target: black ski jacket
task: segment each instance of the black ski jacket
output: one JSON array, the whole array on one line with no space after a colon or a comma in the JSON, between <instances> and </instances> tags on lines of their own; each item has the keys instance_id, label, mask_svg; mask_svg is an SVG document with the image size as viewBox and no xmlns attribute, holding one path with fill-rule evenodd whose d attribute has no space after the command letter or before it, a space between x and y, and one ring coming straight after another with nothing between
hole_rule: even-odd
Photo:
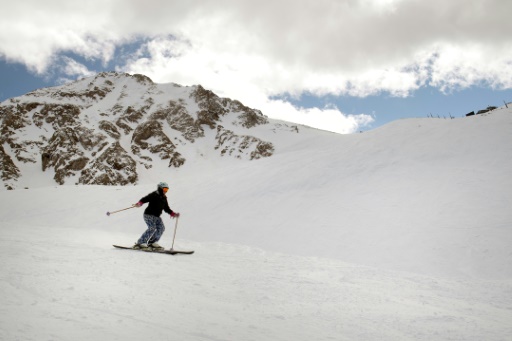
<instances>
[{"instance_id":1,"label":"black ski jacket","mask_svg":"<svg viewBox=\"0 0 512 341\"><path fill-rule=\"evenodd\" d=\"M143 203L148 203L148 205L143 214L151 215L159 217L162 213L164 211L169 214L173 213L168 204L167 198L161 189L159 189L151 193L139 200Z\"/></svg>"}]
</instances>

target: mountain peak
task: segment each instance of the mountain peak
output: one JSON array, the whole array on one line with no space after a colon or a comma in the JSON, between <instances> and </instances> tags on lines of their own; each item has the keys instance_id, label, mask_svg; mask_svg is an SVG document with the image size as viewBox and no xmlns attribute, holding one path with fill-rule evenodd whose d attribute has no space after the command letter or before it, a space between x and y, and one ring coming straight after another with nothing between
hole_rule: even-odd
<instances>
[{"instance_id":1,"label":"mountain peak","mask_svg":"<svg viewBox=\"0 0 512 341\"><path fill-rule=\"evenodd\" d=\"M136 184L138 180L138 170L152 168L155 160L164 161L167 167L176 168L188 163L185 154L191 154L196 143L206 146L210 153L238 159L253 160L272 156L275 148L272 142L262 139L254 128L261 126L276 127L258 110L249 108L238 101L221 97L199 85L187 87L171 83L158 85L145 75L110 72L105 72L61 86L39 89L22 96L5 101L0 104L0 128L2 132L2 142L0 146L0 159L3 166L1 177L5 187L9 189L20 187L29 168L53 177L53 181L58 184L88 184L117 185ZM290 131L298 131L297 127L289 127Z\"/></svg>"}]
</instances>

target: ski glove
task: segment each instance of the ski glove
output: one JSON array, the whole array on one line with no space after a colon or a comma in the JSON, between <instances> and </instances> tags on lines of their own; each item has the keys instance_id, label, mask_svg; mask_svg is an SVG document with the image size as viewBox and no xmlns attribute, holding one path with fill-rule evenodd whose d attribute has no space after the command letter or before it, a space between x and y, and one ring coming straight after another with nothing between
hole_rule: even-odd
<instances>
[{"instance_id":1,"label":"ski glove","mask_svg":"<svg viewBox=\"0 0 512 341\"><path fill-rule=\"evenodd\" d=\"M179 218L180 214L181 213L173 212L170 214L171 218Z\"/></svg>"},{"instance_id":2,"label":"ski glove","mask_svg":"<svg viewBox=\"0 0 512 341\"><path fill-rule=\"evenodd\" d=\"M140 207L144 204L143 203L139 201L140 202L138 202L132 206L136 207Z\"/></svg>"}]
</instances>

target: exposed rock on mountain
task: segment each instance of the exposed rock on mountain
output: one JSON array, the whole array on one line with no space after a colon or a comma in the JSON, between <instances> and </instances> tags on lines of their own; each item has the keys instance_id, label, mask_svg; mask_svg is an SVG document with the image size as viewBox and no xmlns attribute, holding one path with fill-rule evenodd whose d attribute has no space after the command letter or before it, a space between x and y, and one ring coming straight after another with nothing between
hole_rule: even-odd
<instances>
[{"instance_id":1,"label":"exposed rock on mountain","mask_svg":"<svg viewBox=\"0 0 512 341\"><path fill-rule=\"evenodd\" d=\"M109 143L105 141L107 136L100 134L95 134L93 130L79 125L58 128L45 146L41 148L42 171L52 167L55 172L54 180L59 184L64 184L67 177L74 176L79 171L85 168L91 159ZM85 156L90 152L91 158Z\"/></svg>"},{"instance_id":2,"label":"exposed rock on mountain","mask_svg":"<svg viewBox=\"0 0 512 341\"><path fill-rule=\"evenodd\" d=\"M204 131L201 125L199 120L195 120L191 115L189 115L182 100L180 100L180 103L178 103L171 101L168 109L159 111L154 114L154 118L165 118L172 129L179 131L186 140L190 142L195 142L196 138L204 137Z\"/></svg>"},{"instance_id":3,"label":"exposed rock on mountain","mask_svg":"<svg viewBox=\"0 0 512 341\"><path fill-rule=\"evenodd\" d=\"M99 157L94 160L90 166L82 170L81 175L78 182L82 184L99 185L111 185L113 184L124 185L136 183L138 176L136 170L136 163L130 155L121 146L118 142L115 142L102 153Z\"/></svg>"},{"instance_id":4,"label":"exposed rock on mountain","mask_svg":"<svg viewBox=\"0 0 512 341\"><path fill-rule=\"evenodd\" d=\"M0 145L0 164L2 171L0 175L1 178L4 183L4 186L8 189L13 189L13 182L18 179L20 175L18 167L14 163L9 155L5 151L2 145Z\"/></svg>"},{"instance_id":5,"label":"exposed rock on mountain","mask_svg":"<svg viewBox=\"0 0 512 341\"><path fill-rule=\"evenodd\" d=\"M241 158L248 153L251 160L271 156L275 150L271 143L262 141L261 140L251 136L239 136L219 125L217 128L217 133L216 138L218 143L215 149L220 149L222 156L226 155L233 156L237 158Z\"/></svg>"},{"instance_id":6,"label":"exposed rock on mountain","mask_svg":"<svg viewBox=\"0 0 512 341\"><path fill-rule=\"evenodd\" d=\"M151 154L155 154L163 160L169 159L169 167L178 167L184 164L185 160L176 150L175 146L163 131L162 123L153 119L139 125L135 130L132 137L132 152L142 158L141 150L148 150Z\"/></svg>"},{"instance_id":7,"label":"exposed rock on mountain","mask_svg":"<svg viewBox=\"0 0 512 341\"><path fill-rule=\"evenodd\" d=\"M62 86L42 89L0 103L0 162L2 166L1 178L6 189L20 188L19 180L23 178L23 170L28 167L37 167L58 184L83 184L116 185L136 184L139 178L137 168L151 169L157 160L162 160L170 167L180 167L187 163L187 155L193 154L194 145L201 141L202 152L207 145L212 154L239 159L254 160L271 156L275 150L275 145L257 136L261 131L256 127L269 126L265 131L298 131L296 126L283 128L281 124L272 124L260 111L246 107L238 101L220 97L199 85L186 88L175 84L156 84L145 75L132 75L112 72L103 73Z\"/></svg>"}]
</instances>

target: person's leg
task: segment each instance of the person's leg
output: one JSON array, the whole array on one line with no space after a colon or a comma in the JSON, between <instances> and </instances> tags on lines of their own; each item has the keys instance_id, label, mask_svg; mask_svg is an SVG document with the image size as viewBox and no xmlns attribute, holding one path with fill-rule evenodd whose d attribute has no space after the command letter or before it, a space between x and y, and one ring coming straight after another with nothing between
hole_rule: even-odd
<instances>
[{"instance_id":1,"label":"person's leg","mask_svg":"<svg viewBox=\"0 0 512 341\"><path fill-rule=\"evenodd\" d=\"M153 237L157 232L156 222L156 218L162 220L158 217L153 216L144 214L144 220L147 225L147 229L141 236L137 242L137 244L149 244L151 241Z\"/></svg>"},{"instance_id":2,"label":"person's leg","mask_svg":"<svg viewBox=\"0 0 512 341\"><path fill-rule=\"evenodd\" d=\"M153 217L157 219L154 220L155 232L152 236L149 242L151 244L156 243L159 241L165 230L165 226L161 217Z\"/></svg>"}]
</instances>

